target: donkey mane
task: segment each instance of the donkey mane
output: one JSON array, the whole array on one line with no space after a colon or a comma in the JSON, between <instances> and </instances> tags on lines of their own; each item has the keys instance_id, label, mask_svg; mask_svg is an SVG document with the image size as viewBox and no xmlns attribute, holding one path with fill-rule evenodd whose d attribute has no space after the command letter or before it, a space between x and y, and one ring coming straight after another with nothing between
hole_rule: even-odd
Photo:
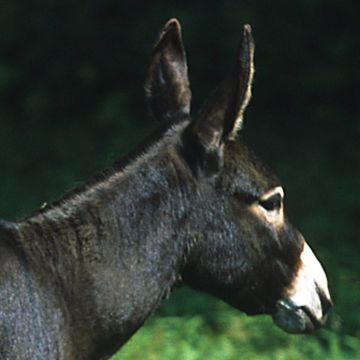
<instances>
[{"instance_id":1,"label":"donkey mane","mask_svg":"<svg viewBox=\"0 0 360 360\"><path fill-rule=\"evenodd\" d=\"M162 123L160 127L158 127L131 150L118 159L106 168L99 171L86 180L82 183L67 191L59 197L49 202L44 202L44 205L36 209L29 215L20 220L26 220L40 214L42 215L61 206L70 201L73 201L85 194L89 190L91 190L107 182L111 178L125 172L127 167L135 163L139 158L145 154L162 139L165 134L170 130L188 119L184 116L178 116L174 121L167 123Z\"/></svg>"}]
</instances>

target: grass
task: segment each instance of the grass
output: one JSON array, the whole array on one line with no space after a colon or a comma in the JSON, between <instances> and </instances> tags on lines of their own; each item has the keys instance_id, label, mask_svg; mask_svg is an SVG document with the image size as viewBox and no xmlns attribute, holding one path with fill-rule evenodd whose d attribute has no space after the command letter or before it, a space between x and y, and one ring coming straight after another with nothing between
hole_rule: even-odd
<instances>
[{"instance_id":1,"label":"grass","mask_svg":"<svg viewBox=\"0 0 360 360\"><path fill-rule=\"evenodd\" d=\"M319 331L313 335L290 335L277 328L269 317L264 316L256 317L248 317L231 308L222 302L201 294L197 294L188 289L177 290L171 300L164 304L139 332L126 344L112 360L131 360L135 359L158 360L166 359L171 360L199 360L203 359L212 360L254 359L263 360L273 360L322 359L335 360L344 359L353 360L360 359L360 339L353 336L341 334L339 330L338 314L333 313L329 320L327 328Z\"/></svg>"}]
</instances>

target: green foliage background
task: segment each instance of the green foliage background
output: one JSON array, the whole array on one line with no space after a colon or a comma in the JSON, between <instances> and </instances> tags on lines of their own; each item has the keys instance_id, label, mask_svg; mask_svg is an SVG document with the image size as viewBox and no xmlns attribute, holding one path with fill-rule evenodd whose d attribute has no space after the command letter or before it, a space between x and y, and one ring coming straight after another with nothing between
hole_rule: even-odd
<instances>
[{"instance_id":1,"label":"green foliage background","mask_svg":"<svg viewBox=\"0 0 360 360\"><path fill-rule=\"evenodd\" d=\"M182 23L193 93L193 110L195 114L208 93L231 67L243 24L252 23L256 43L256 76L253 100L247 113L244 135L275 168L287 190L287 211L315 250L327 270L335 306L325 329L312 336L289 336L275 328L268 318L247 318L219 301L187 289L176 290L140 332L123 349L117 357L123 359L311 359L360 359L360 294L359 227L360 209L359 152L360 118L358 86L360 82L360 28L358 22L359 4L349 0L293 0L194 1L98 0L77 1L33 0L3 0L0 5L0 217L18 218L52 200L110 164L146 136L157 125L147 114L142 90L149 53L160 27L171 17L177 17Z\"/></svg>"}]
</instances>

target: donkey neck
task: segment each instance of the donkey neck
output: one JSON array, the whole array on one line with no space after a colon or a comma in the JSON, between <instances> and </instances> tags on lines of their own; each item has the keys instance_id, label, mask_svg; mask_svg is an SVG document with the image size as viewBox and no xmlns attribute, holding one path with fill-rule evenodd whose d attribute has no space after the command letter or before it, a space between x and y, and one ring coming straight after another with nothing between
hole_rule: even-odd
<instances>
[{"instance_id":1,"label":"donkey neck","mask_svg":"<svg viewBox=\"0 0 360 360\"><path fill-rule=\"evenodd\" d=\"M52 205L48 206L18 223L20 232L25 234L23 241L19 240L25 248L29 245L26 238L31 234L35 236L34 243L51 242L54 247L60 244L70 244L72 236L76 238L73 242L82 245L86 244L91 246L97 237L102 244L118 247L125 251L128 246L132 248L154 240L160 244L177 233L177 224L182 218L186 211L185 206L186 198L184 189L187 183L178 177L183 171L179 168L184 166L174 152L172 144L178 140L178 128L183 128L188 123L185 121L164 131L165 135L149 144L140 147L140 151L135 152L136 156L132 161L123 166L121 170L110 171L108 175L100 181L91 182L77 189ZM73 251L74 256L83 259L86 254L71 247L67 248ZM45 235L51 235L49 239Z\"/></svg>"},{"instance_id":2,"label":"donkey neck","mask_svg":"<svg viewBox=\"0 0 360 360\"><path fill-rule=\"evenodd\" d=\"M165 143L163 150L151 152L138 159L125 172L115 173L108 178L59 204L22 221L19 225L19 240L30 265L34 268L35 275L49 283L59 284L58 293L60 297L65 293L65 304L69 304L70 316L79 323L91 318L97 329L89 328L92 334L112 334L114 338L124 341L137 329L156 308L162 299L170 290L179 276L186 246L186 232L182 227L182 223L186 215L187 201L177 184L181 165L174 154L165 152L168 148ZM109 340L104 338L103 342L108 345Z\"/></svg>"}]
</instances>

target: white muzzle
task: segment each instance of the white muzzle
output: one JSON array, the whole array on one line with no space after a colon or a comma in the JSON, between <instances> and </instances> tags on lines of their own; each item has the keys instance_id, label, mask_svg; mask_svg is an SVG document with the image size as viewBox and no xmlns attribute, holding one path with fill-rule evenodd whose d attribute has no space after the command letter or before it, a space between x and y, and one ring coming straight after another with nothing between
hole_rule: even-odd
<instances>
[{"instance_id":1,"label":"white muzzle","mask_svg":"<svg viewBox=\"0 0 360 360\"><path fill-rule=\"evenodd\" d=\"M272 315L274 323L287 332L292 333L304 333L311 332L322 326L325 322L326 318L326 314L331 307L332 303L328 288L327 278L321 265L312 251L304 240L304 247L301 256L301 263L297 274L292 283L285 292L284 298L278 301L276 313Z\"/></svg>"}]
</instances>

